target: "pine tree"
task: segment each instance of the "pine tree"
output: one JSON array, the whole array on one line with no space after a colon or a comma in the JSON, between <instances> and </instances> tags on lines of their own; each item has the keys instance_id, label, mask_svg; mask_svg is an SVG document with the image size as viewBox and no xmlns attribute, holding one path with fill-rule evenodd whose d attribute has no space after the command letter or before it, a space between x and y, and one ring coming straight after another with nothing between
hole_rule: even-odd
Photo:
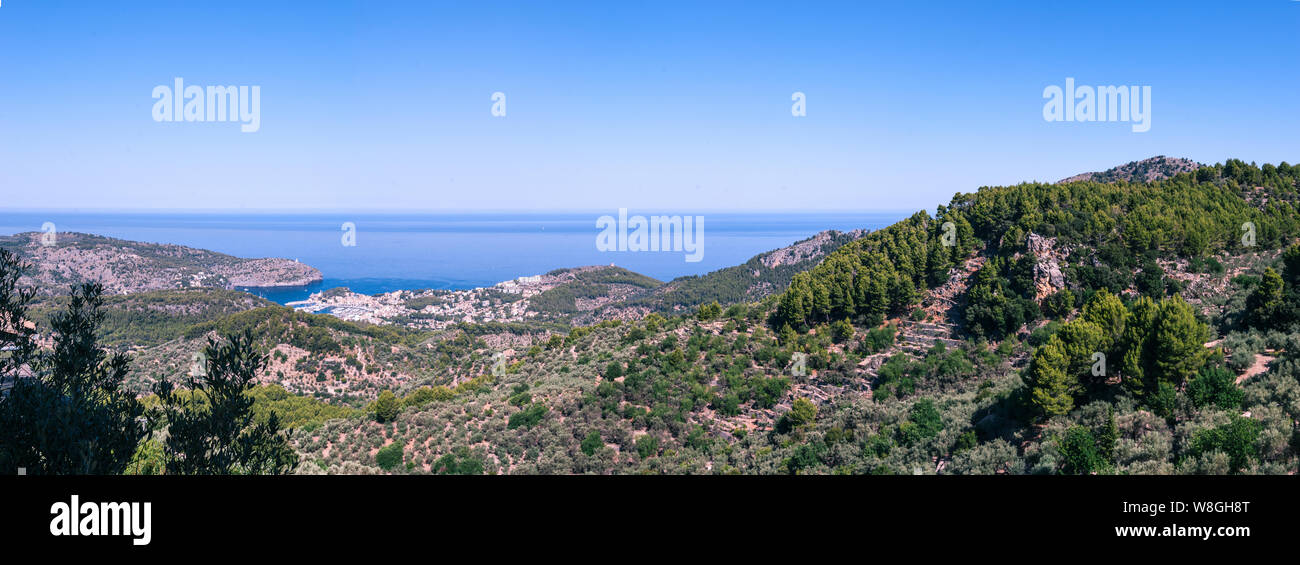
<instances>
[{"instance_id":1,"label":"pine tree","mask_svg":"<svg viewBox=\"0 0 1300 565\"><path fill-rule=\"evenodd\" d=\"M1076 425L1069 428L1063 437L1057 439L1057 447L1063 461L1061 472L1069 475L1089 474L1103 469L1107 466L1102 454L1098 452L1097 442L1092 433L1085 427Z\"/></svg>"},{"instance_id":2,"label":"pine tree","mask_svg":"<svg viewBox=\"0 0 1300 565\"><path fill-rule=\"evenodd\" d=\"M1154 301L1148 297L1141 297L1132 304L1123 342L1123 357L1121 369L1125 388L1131 393L1140 397L1155 390L1155 386L1150 386L1148 377L1154 375L1155 370L1152 366L1155 343L1152 335L1156 322L1158 307Z\"/></svg>"},{"instance_id":3,"label":"pine tree","mask_svg":"<svg viewBox=\"0 0 1300 565\"><path fill-rule=\"evenodd\" d=\"M1290 285L1295 285L1300 284L1300 244L1294 244L1287 249L1283 254L1282 259L1285 282Z\"/></svg>"},{"instance_id":4,"label":"pine tree","mask_svg":"<svg viewBox=\"0 0 1300 565\"><path fill-rule=\"evenodd\" d=\"M791 410L785 416L794 427L810 424L815 421L818 410L817 406L806 398L800 397L793 401Z\"/></svg>"},{"instance_id":5,"label":"pine tree","mask_svg":"<svg viewBox=\"0 0 1300 565\"><path fill-rule=\"evenodd\" d=\"M1128 322L1129 312L1121 300L1103 288L1097 291L1082 308L1081 317L1086 320L1100 327L1105 333L1107 337L1105 346L1108 354L1112 351L1113 347L1121 342Z\"/></svg>"},{"instance_id":6,"label":"pine tree","mask_svg":"<svg viewBox=\"0 0 1300 565\"><path fill-rule=\"evenodd\" d=\"M1066 370L1072 377L1087 380L1092 380L1091 372L1094 353L1105 353L1107 343L1107 336L1103 329L1094 323L1084 320L1077 320L1062 326L1054 337L1058 338L1062 353L1067 361ZM1105 376L1100 376L1096 379L1105 380Z\"/></svg>"},{"instance_id":7,"label":"pine tree","mask_svg":"<svg viewBox=\"0 0 1300 565\"><path fill-rule=\"evenodd\" d=\"M1153 338L1155 343L1153 365L1156 370L1156 379L1160 382L1168 383L1176 387L1180 385L1189 377L1197 373L1204 364L1209 352L1203 345L1209 340L1208 327L1196 319L1192 307L1182 300L1178 295L1162 302L1159 307L1157 321Z\"/></svg>"},{"instance_id":8,"label":"pine tree","mask_svg":"<svg viewBox=\"0 0 1300 565\"><path fill-rule=\"evenodd\" d=\"M778 337L779 342L782 346L791 347L797 340L797 333L787 324L782 327Z\"/></svg>"},{"instance_id":9,"label":"pine tree","mask_svg":"<svg viewBox=\"0 0 1300 565\"><path fill-rule=\"evenodd\" d=\"M386 389L380 393L372 406L376 421L382 423L393 422L401 411L401 403L392 391Z\"/></svg>"},{"instance_id":10,"label":"pine tree","mask_svg":"<svg viewBox=\"0 0 1300 565\"><path fill-rule=\"evenodd\" d=\"M1074 394L1078 387L1078 377L1068 373L1069 361L1064 352L1064 345L1058 337L1054 335L1046 343L1035 350L1027 372L1027 378L1030 389L1030 401L1041 414L1047 417L1068 414L1074 405Z\"/></svg>"},{"instance_id":11,"label":"pine tree","mask_svg":"<svg viewBox=\"0 0 1300 565\"><path fill-rule=\"evenodd\" d=\"M711 321L719 318L722 314L722 306L716 301L711 302L711 303L700 306L697 312L697 319L701 321Z\"/></svg>"},{"instance_id":12,"label":"pine tree","mask_svg":"<svg viewBox=\"0 0 1300 565\"><path fill-rule=\"evenodd\" d=\"M1115 415L1114 406L1108 407L1107 420L1103 429L1097 434L1096 441L1098 450L1101 456L1108 462L1114 461L1114 452L1118 436L1118 430Z\"/></svg>"},{"instance_id":13,"label":"pine tree","mask_svg":"<svg viewBox=\"0 0 1300 565\"><path fill-rule=\"evenodd\" d=\"M1247 318L1250 325L1263 329L1273 329L1283 325L1282 312L1284 308L1284 283L1282 277L1271 268L1266 268L1256 289L1248 296L1246 304Z\"/></svg>"}]
</instances>

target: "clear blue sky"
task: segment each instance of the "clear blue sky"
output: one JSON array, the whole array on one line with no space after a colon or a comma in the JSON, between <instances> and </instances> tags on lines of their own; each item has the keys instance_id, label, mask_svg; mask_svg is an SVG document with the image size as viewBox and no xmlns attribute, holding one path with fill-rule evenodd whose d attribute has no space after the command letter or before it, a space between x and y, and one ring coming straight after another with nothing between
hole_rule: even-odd
<instances>
[{"instance_id":1,"label":"clear blue sky","mask_svg":"<svg viewBox=\"0 0 1300 565\"><path fill-rule=\"evenodd\" d=\"M1261 162L1300 161L1300 2L1280 0L1141 2L628 2L161 1L3 0L0 6L0 206L13 208L487 210L515 209L808 210L931 209L961 191L1034 179L1047 181L1159 154L1216 162L1232 157ZM261 131L244 135L235 124L156 123L151 119L152 89L177 77L198 85L260 85ZM1063 84L1067 76L1084 85L1150 85L1153 90L1151 131L1134 134L1126 123L1048 123L1042 119L1043 87ZM507 93L507 117L492 118L490 95ZM807 94L807 117L790 116L792 92Z\"/></svg>"}]
</instances>

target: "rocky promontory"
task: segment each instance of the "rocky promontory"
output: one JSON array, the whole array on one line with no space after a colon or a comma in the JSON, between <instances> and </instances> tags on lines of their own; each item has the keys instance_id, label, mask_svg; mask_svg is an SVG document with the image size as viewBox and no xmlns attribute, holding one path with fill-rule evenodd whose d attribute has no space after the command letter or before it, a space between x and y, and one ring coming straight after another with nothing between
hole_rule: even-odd
<instances>
[{"instance_id":1,"label":"rocky promontory","mask_svg":"<svg viewBox=\"0 0 1300 565\"><path fill-rule=\"evenodd\" d=\"M28 232L0 237L0 248L8 249L33 266L19 283L37 286L39 293L45 295L66 294L71 285L87 282L100 282L108 294L127 294L155 290L192 288L278 287L306 285L323 280L321 273L311 266L284 258L266 258L246 259L206 250L176 245L139 242L73 232L50 234Z\"/></svg>"}]
</instances>

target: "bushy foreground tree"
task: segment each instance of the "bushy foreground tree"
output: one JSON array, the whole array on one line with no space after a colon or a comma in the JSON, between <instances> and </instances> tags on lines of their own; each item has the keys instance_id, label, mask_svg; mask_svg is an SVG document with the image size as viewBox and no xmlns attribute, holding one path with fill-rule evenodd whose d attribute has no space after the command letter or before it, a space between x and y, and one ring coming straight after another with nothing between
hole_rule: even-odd
<instances>
[{"instance_id":1,"label":"bushy foreground tree","mask_svg":"<svg viewBox=\"0 0 1300 565\"><path fill-rule=\"evenodd\" d=\"M0 379L13 379L33 358L35 350L33 338L36 329L26 323L26 307L35 294L35 288L18 288L18 282L23 273L29 266L7 250L0 249Z\"/></svg>"},{"instance_id":2,"label":"bushy foreground tree","mask_svg":"<svg viewBox=\"0 0 1300 565\"><path fill-rule=\"evenodd\" d=\"M278 416L273 411L260 423L255 417L253 407L254 399L246 393L254 386L254 378L266 365L267 357L255 349L251 334L247 332L218 340L210 337L204 352L204 375L188 377L188 390L178 390L173 382L163 379L153 387L161 404L154 418L168 428L164 446L167 472L174 474L283 474L291 471L298 464L298 456L288 443L287 431L281 430Z\"/></svg>"},{"instance_id":3,"label":"bushy foreground tree","mask_svg":"<svg viewBox=\"0 0 1300 565\"><path fill-rule=\"evenodd\" d=\"M6 351L0 359L0 376L11 389L0 394L0 464L6 474L22 466L30 474L119 474L125 469L146 431L142 405L122 387L129 363L123 354L110 355L98 346L96 332L102 320L102 286L96 283L75 286L66 308L51 317L54 342L52 351L37 353L32 340L34 329L27 324L25 306L32 296L31 290L18 290L15 285L25 265L6 251L0 251L0 330Z\"/></svg>"}]
</instances>

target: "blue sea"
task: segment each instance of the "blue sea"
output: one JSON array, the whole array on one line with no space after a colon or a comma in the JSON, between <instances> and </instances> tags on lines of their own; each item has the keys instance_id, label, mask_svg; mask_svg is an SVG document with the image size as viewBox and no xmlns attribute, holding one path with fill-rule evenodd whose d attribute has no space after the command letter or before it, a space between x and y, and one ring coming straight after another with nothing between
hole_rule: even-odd
<instances>
[{"instance_id":1,"label":"blue sea","mask_svg":"<svg viewBox=\"0 0 1300 565\"><path fill-rule=\"evenodd\" d=\"M596 248L596 218L618 212L366 214L326 213L116 213L0 211L0 235L41 230L43 222L53 222L59 232L83 232L136 241L177 244L249 258L280 257L297 260L321 270L324 281L304 287L246 290L282 304L306 298L311 293L334 287L347 287L358 293L372 294L403 289L461 289L486 286L521 276L542 274L557 268L612 264L665 281L684 275L699 275L741 263L762 252L786 246L825 230L878 229L908 216L908 212L813 213L704 213L704 254L700 262L686 262L684 252L602 252ZM355 246L343 246L344 222L355 224ZM629 215L649 215L655 212L631 210Z\"/></svg>"}]
</instances>

